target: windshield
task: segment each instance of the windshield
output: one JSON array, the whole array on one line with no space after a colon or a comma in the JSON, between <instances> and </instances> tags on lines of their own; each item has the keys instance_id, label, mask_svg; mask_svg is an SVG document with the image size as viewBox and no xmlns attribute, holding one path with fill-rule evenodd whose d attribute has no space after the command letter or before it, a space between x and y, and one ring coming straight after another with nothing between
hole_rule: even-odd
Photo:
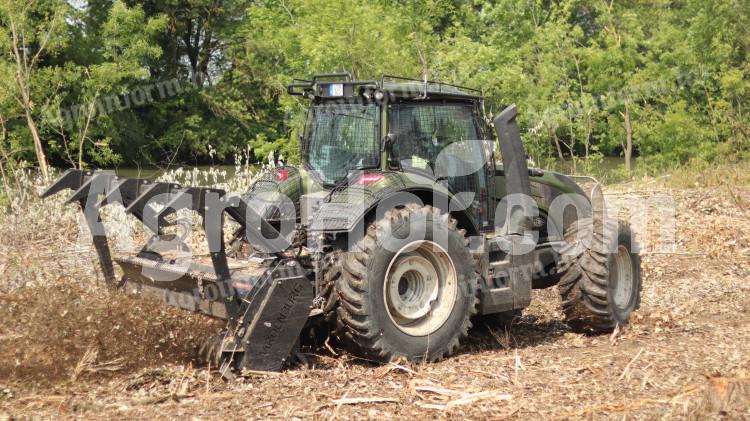
<instances>
[{"instance_id":1,"label":"windshield","mask_svg":"<svg viewBox=\"0 0 750 421\"><path fill-rule=\"evenodd\" d=\"M332 184L348 176L349 172L353 170L376 167L379 161L379 150L377 138L378 113L376 105L342 104L323 104L313 106L310 113L310 119L306 127L307 153L307 159L310 166L326 184Z\"/></svg>"}]
</instances>

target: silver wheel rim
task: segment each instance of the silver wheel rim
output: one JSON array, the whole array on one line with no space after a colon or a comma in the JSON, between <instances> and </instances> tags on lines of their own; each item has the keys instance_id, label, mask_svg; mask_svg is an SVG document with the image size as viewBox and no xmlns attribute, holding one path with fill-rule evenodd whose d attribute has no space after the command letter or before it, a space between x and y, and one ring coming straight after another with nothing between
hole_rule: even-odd
<instances>
[{"instance_id":1,"label":"silver wheel rim","mask_svg":"<svg viewBox=\"0 0 750 421\"><path fill-rule=\"evenodd\" d=\"M410 243L402 248L395 254L388 267L383 286L387 315L400 331L412 336L426 336L435 332L447 321L454 307L457 293L457 279L455 267L448 253L439 245L431 241L423 240Z\"/></svg>"},{"instance_id":2,"label":"silver wheel rim","mask_svg":"<svg viewBox=\"0 0 750 421\"><path fill-rule=\"evenodd\" d=\"M631 256L627 248L623 245L619 245L613 259L612 266L610 270L610 282L614 283L613 301L615 306L623 310L627 309L630 304L633 290L633 272Z\"/></svg>"}]
</instances>

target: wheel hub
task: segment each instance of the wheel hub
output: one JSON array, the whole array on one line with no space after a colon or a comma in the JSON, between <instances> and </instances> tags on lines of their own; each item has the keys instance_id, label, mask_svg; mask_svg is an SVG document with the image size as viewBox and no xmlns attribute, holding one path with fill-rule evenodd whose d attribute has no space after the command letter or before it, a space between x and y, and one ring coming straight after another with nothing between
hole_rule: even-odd
<instances>
[{"instance_id":1,"label":"wheel hub","mask_svg":"<svg viewBox=\"0 0 750 421\"><path fill-rule=\"evenodd\" d=\"M431 305L437 298L439 288L437 272L428 259L418 255L410 255L402 258L388 280L388 292L394 315L409 320L416 320L426 315L431 310Z\"/></svg>"},{"instance_id":2,"label":"wheel hub","mask_svg":"<svg viewBox=\"0 0 750 421\"><path fill-rule=\"evenodd\" d=\"M456 271L450 256L442 247L430 241L417 241L406 246L396 253L389 266L384 283L384 294L388 315L400 330L413 336L424 336L432 333L441 327L448 318L453 308L457 292Z\"/></svg>"},{"instance_id":3,"label":"wheel hub","mask_svg":"<svg viewBox=\"0 0 750 421\"><path fill-rule=\"evenodd\" d=\"M614 305L623 310L629 306L632 297L634 280L632 263L630 253L624 245L619 245L616 253L613 258L612 265L610 269L610 282L614 282L614 292L613 297Z\"/></svg>"}]
</instances>

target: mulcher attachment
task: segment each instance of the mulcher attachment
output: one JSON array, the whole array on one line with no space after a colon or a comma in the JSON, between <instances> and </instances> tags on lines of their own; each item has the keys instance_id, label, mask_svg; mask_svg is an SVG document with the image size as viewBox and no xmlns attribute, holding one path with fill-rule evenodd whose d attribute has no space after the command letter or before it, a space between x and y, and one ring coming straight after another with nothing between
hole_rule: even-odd
<instances>
[{"instance_id":1,"label":"mulcher attachment","mask_svg":"<svg viewBox=\"0 0 750 421\"><path fill-rule=\"evenodd\" d=\"M75 191L67 203L78 202L85 216L107 285L162 301L173 306L227 320L227 330L204 347L209 359L218 356L224 376L231 377L231 372L244 370L279 371L285 365L311 312L313 289L308 270L284 253L291 245L273 226L263 219L240 197L228 197L224 190L192 187L119 177L111 173L69 170L40 195L44 198L67 189ZM155 234L147 245L136 255L113 255L99 213L105 205L119 203ZM209 248L209 257L186 258L175 251L190 249L180 239L172 249L157 248L152 245L174 237L163 233L163 228L175 224L166 218L181 208L197 212L201 216ZM240 260L228 258L225 251L223 225L226 214L242 226L250 243L267 257ZM113 262L118 262L125 274L120 282L116 279Z\"/></svg>"}]
</instances>

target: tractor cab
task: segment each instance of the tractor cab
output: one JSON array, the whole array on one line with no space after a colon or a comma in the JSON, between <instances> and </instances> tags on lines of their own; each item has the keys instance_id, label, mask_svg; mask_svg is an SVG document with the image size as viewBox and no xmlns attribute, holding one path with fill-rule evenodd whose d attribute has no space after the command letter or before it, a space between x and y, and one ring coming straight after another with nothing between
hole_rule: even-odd
<instances>
[{"instance_id":1,"label":"tractor cab","mask_svg":"<svg viewBox=\"0 0 750 421\"><path fill-rule=\"evenodd\" d=\"M450 84L384 75L380 80L354 81L348 73L315 75L310 80L289 85L288 92L311 100L304 132L301 138L304 166L314 180L326 191L345 183L361 173L383 173L405 174L415 180L426 180L443 185L451 195L471 193L467 198L474 225L480 229L490 229L492 225L490 208L494 205L490 200L491 176L495 173L489 129L483 117L481 91Z\"/></svg>"}]
</instances>

